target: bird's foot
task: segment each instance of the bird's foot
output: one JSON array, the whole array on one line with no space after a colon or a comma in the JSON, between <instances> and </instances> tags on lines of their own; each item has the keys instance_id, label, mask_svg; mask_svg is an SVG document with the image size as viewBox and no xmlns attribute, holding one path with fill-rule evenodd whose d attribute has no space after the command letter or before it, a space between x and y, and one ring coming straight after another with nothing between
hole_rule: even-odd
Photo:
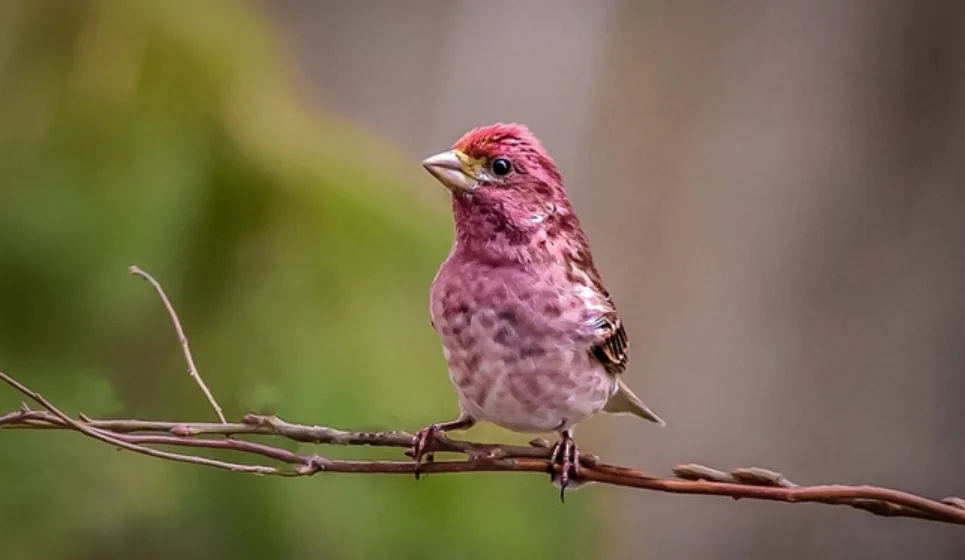
<instances>
[{"instance_id":1,"label":"bird's foot","mask_svg":"<svg viewBox=\"0 0 965 560\"><path fill-rule=\"evenodd\" d=\"M434 454L428 451L431 440L435 438L436 434L441 432L439 424L431 424L417 432L413 446L411 449L411 455L415 464L414 469L415 479L420 479L420 470L423 463L432 463L434 460Z\"/></svg>"},{"instance_id":2,"label":"bird's foot","mask_svg":"<svg viewBox=\"0 0 965 560\"><path fill-rule=\"evenodd\" d=\"M413 458L414 464L414 473L417 480L420 478L421 468L424 463L432 463L434 459L434 455L430 450L430 444L438 435L451 430L467 429L473 426L477 422L467 415L463 415L453 421L442 423L433 423L420 430L415 436L413 445L406 453Z\"/></svg>"},{"instance_id":3,"label":"bird's foot","mask_svg":"<svg viewBox=\"0 0 965 560\"><path fill-rule=\"evenodd\" d=\"M551 482L560 488L560 500L565 503L565 493L567 488L572 486L574 489L583 484L574 479L579 479L579 451L571 432L567 430L561 433L561 438L554 447L551 454ZM554 467L559 464L559 471Z\"/></svg>"}]
</instances>

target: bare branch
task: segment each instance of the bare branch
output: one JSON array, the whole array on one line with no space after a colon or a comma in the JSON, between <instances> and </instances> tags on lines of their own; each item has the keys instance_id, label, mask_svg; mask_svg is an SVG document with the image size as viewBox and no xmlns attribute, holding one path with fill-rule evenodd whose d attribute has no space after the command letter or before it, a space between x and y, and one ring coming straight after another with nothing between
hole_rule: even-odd
<instances>
[{"instance_id":1,"label":"bare branch","mask_svg":"<svg viewBox=\"0 0 965 560\"><path fill-rule=\"evenodd\" d=\"M156 458L254 474L294 477L320 473L415 474L414 461L344 460L297 453L281 447L234 437L244 435L318 445L374 446L404 449L409 455L416 437L405 431L347 431L324 426L292 424L274 416L246 414L240 423L229 423L198 373L179 319L163 289L150 275L133 265L128 272L145 278L155 287L170 315L180 341L189 370L216 413L221 423L99 419L92 419L81 413L76 421L33 390L1 371L0 379L45 409L32 411L25 402L19 409L0 415L0 429L57 429L74 431L106 444ZM696 464L680 465L674 469L674 478L657 478L637 469L603 463L594 455L582 454L576 480L676 494L692 494L793 503L807 502L848 506L880 516L917 518L965 526L965 500L954 496L938 501L898 490L865 485L827 485L799 486L780 473L756 467L734 469L727 472ZM522 472L547 474L560 467L551 461L548 441L535 439L527 447L455 440L439 434L429 444L428 451L462 454L462 460L432 461L419 467L422 473L499 472ZM230 462L197 455L160 450L157 446L228 451L247 458L268 459L281 465Z\"/></svg>"},{"instance_id":2,"label":"bare branch","mask_svg":"<svg viewBox=\"0 0 965 560\"><path fill-rule=\"evenodd\" d=\"M178 315L161 285L149 274L136 266L131 266L128 270L129 274L139 276L145 279L154 287L166 308L176 331L187 365L189 374L195 381L214 410L221 423L228 423L221 408L201 377L195 364L190 350L188 340L181 325Z\"/></svg>"},{"instance_id":3,"label":"bare branch","mask_svg":"<svg viewBox=\"0 0 965 560\"><path fill-rule=\"evenodd\" d=\"M0 371L0 378L45 408L41 411L19 409L0 416L0 429L69 429L122 448L164 459L193 463L222 469L278 476L305 476L321 473L414 474L414 465L411 461L345 460L296 453L277 446L222 436L229 435L250 435L312 444L389 447L407 450L414 442L414 435L403 431L355 432L320 426L293 424L272 416L246 415L240 423L204 423L110 419L72 420L40 396ZM959 497L938 501L892 489L863 485L831 485L799 486L779 473L759 468L742 468L726 472L699 465L682 465L674 469L675 478L653 477L637 469L602 463L594 455L582 456L579 478L586 481L667 493L704 495L794 503L807 502L848 506L885 517L909 517L965 525L965 508L955 505L962 502ZM421 468L426 473L508 472L547 473L556 466L549 461L550 450L538 439L529 447L454 440L441 435L430 444L431 451L463 454L465 459L431 462ZM235 452L243 456L265 458L293 466L289 468L218 461L201 456L163 452L150 446L216 449Z\"/></svg>"}]
</instances>

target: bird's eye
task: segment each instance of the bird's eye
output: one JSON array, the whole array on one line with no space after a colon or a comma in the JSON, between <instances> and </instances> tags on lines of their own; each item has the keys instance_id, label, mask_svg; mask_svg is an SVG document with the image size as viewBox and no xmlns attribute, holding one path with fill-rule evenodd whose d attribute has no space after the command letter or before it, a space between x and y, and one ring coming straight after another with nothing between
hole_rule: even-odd
<instances>
[{"instance_id":1,"label":"bird's eye","mask_svg":"<svg viewBox=\"0 0 965 560\"><path fill-rule=\"evenodd\" d=\"M509 159L503 157L499 157L494 159L491 163L491 168L494 175L499 176L504 176L509 174L512 169L512 165Z\"/></svg>"}]
</instances>

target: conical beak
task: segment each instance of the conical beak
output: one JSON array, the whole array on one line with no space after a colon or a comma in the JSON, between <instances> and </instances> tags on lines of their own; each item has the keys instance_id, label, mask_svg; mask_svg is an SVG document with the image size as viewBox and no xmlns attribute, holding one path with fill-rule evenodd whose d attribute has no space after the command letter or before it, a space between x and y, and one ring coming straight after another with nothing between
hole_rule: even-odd
<instances>
[{"instance_id":1,"label":"conical beak","mask_svg":"<svg viewBox=\"0 0 965 560\"><path fill-rule=\"evenodd\" d=\"M470 192L476 184L476 179L466 171L467 167L466 162L468 158L461 152L457 150L450 150L429 157L422 161L422 166L448 189L454 193Z\"/></svg>"}]
</instances>

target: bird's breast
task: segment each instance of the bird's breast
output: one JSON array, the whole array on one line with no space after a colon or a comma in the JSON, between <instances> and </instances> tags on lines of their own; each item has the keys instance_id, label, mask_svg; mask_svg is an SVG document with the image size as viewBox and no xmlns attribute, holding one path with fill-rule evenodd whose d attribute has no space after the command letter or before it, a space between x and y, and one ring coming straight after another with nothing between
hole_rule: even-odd
<instances>
[{"instance_id":1,"label":"bird's breast","mask_svg":"<svg viewBox=\"0 0 965 560\"><path fill-rule=\"evenodd\" d=\"M474 416L523 431L526 426L535 431L551 431L566 416L580 416L590 409L602 407L612 388L612 382L590 358L581 328L585 310L579 293L571 290L571 297L562 282L526 271L463 268L455 270L441 270L430 294L432 322L441 339L451 378L463 405ZM575 410L568 402L578 401Z\"/></svg>"}]
</instances>

